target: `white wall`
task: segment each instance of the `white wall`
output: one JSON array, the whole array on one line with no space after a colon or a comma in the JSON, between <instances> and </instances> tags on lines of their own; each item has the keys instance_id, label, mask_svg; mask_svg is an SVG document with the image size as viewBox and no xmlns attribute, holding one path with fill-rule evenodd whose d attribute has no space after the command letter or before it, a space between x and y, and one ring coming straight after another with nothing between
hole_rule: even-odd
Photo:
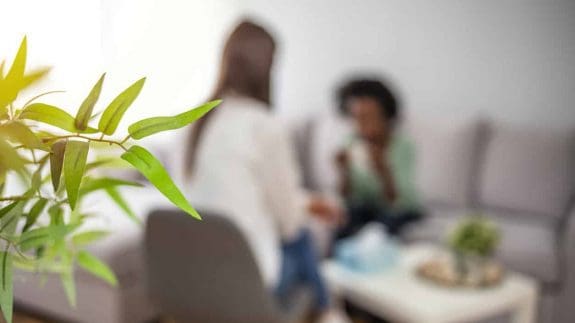
<instances>
[{"instance_id":1,"label":"white wall","mask_svg":"<svg viewBox=\"0 0 575 323\"><path fill-rule=\"evenodd\" d=\"M103 72L107 72L104 88L97 109L103 109L114 96L140 77L147 76L146 85L139 98L123 119L123 125L147 116L166 115L177 113L193 106L206 98L214 83L218 68L220 49L227 32L240 11L239 2L232 0L189 1L183 0L21 0L1 2L3 17L0 21L0 59L7 57L10 63L23 36L28 35L29 67L49 65L54 67L48 80L39 85L34 94L44 90L66 90L66 93L43 98L44 102L55 104L74 113L84 97Z\"/></svg>"},{"instance_id":2,"label":"white wall","mask_svg":"<svg viewBox=\"0 0 575 323\"><path fill-rule=\"evenodd\" d=\"M103 4L103 30L105 65L117 82L109 86L122 88L127 80L134 80L141 76L148 76L146 86L138 101L139 106L129 110L126 116L127 121L147 116L175 114L189 108L207 98L217 75L219 59L222 44L228 31L239 11L239 4L234 0L187 1L183 0L101 0Z\"/></svg>"},{"instance_id":3,"label":"white wall","mask_svg":"<svg viewBox=\"0 0 575 323\"><path fill-rule=\"evenodd\" d=\"M247 0L249 11L269 22L283 42L276 84L277 104L282 112L291 116L299 116L332 108L330 97L336 84L350 73L363 71L380 73L392 79L401 90L407 109L412 113L423 115L484 114L512 122L556 127L575 126L575 0L361 0L270 1L266 0Z\"/></svg>"},{"instance_id":4,"label":"white wall","mask_svg":"<svg viewBox=\"0 0 575 323\"><path fill-rule=\"evenodd\" d=\"M549 126L575 126L575 0L376 0L131 0L21 0L2 2L3 17L0 21L0 57L13 55L20 37L28 33L32 60L36 65L49 64L56 67L45 89L66 89L69 93L52 97L53 101L73 111L102 71L109 71L103 97L104 102L139 77L148 75L148 81L140 99L128 113L126 122L146 116L174 113L205 99L214 83L221 46L227 31L240 16L247 14L258 18L275 33L280 43L275 86L275 101L280 113L292 119L332 109L332 93L337 84L347 75L363 71L385 75L398 85L410 113L422 115L485 114L508 121Z\"/></svg>"},{"instance_id":5,"label":"white wall","mask_svg":"<svg viewBox=\"0 0 575 323\"><path fill-rule=\"evenodd\" d=\"M100 13L100 0L54 0L48 1L36 0L0 1L0 9L2 17L0 21L0 61L7 58L6 72L11 63L23 36L28 35L28 67L50 66L54 67L47 80L39 86L42 90L67 90L66 94L54 94L50 100L72 110L78 108L67 105L80 104L82 96L86 95L92 83L96 81L102 69L102 65Z\"/></svg>"}]
</instances>

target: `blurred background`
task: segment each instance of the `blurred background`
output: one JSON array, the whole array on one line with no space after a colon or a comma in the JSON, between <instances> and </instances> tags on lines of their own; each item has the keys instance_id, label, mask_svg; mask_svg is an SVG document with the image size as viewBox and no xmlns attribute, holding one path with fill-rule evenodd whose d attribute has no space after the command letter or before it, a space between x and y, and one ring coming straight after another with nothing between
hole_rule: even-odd
<instances>
[{"instance_id":1,"label":"blurred background","mask_svg":"<svg viewBox=\"0 0 575 323\"><path fill-rule=\"evenodd\" d=\"M334 228L310 221L324 279L337 296L338 311L346 314L330 322L477 322L574 323L575 271L575 0L295 0L291 1L269 0L1 0L0 5L0 56L10 62L23 36L28 36L29 66L54 66L52 72L39 86L44 90L66 90L64 94L53 94L42 99L73 113L100 74L108 73L100 102L109 102L119 91L144 75L147 79L144 91L122 121L123 126L146 117L176 114L207 100L216 85L223 48L230 31L246 17L270 31L277 44L272 76L271 105L282 121L286 121L298 163L273 170L279 174L292 166L302 172L305 189L334 198L339 174L334 159L345 138L350 138L357 120L336 113L338 104L336 93L345 81L356 76L386 80L401 102L406 119L400 119L415 148L417 164L412 173L425 216L399 238L383 236L370 228L345 245L333 245ZM263 305L272 298L253 264L248 234L234 236L234 226L214 216L196 226L167 211L147 217L151 210L167 205L150 190L127 190L128 200L148 227L135 227L132 222L115 219L118 210L95 201L90 206L97 211L107 210L110 235L94 246L94 253L103 258L117 274L120 286L116 289L79 275L77 308L69 308L58 279L49 279L45 289L37 289L37 276L30 276L31 284L16 280L15 295L18 315L37 317L42 322L171 322L171 315L208 315L192 322L303 322L284 318L269 321ZM494 248L496 287L486 292L429 287L413 274L435 275L437 263L422 260L445 259L447 229L466 225L483 230L483 223L463 223L469 214L486 215L495 225L499 240ZM153 143L179 185L185 181L172 162L182 162L183 143L160 134ZM147 269L169 280L148 291ZM210 169L203 174L229 174ZM250 145L240 142L238 150Z\"/></svg>"},{"instance_id":2,"label":"blurred background","mask_svg":"<svg viewBox=\"0 0 575 323\"><path fill-rule=\"evenodd\" d=\"M2 1L2 12L11 12L0 23L2 39L0 52L13 55L22 36L27 33L31 42L31 63L56 66L51 76L50 88L67 90L68 94L60 96L63 101L77 102L102 71L108 71L109 89L119 89L140 76L148 76L148 84L138 108L128 112L129 121L159 111L174 112L206 98L215 81L221 48L227 32L243 16L252 17L274 32L279 42L274 88L274 102L282 116L296 118L331 109L334 89L343 78L354 72L382 73L397 84L409 112L460 115L485 114L516 123L556 127L574 125L575 43L575 2L569 0L439 1L366 0L361 2L338 0L295 1L221 0L205 1L99 0L74 1L70 0L38 1Z\"/></svg>"}]
</instances>

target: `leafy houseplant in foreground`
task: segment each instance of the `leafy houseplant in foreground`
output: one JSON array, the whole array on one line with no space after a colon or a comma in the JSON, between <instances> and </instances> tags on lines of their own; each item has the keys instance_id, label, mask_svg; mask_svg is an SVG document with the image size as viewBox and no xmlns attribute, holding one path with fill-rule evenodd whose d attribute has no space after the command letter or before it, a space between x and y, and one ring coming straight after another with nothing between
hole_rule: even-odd
<instances>
[{"instance_id":1,"label":"leafy houseplant in foreground","mask_svg":"<svg viewBox=\"0 0 575 323\"><path fill-rule=\"evenodd\" d=\"M40 69L26 73L27 42L24 38L10 68L4 73L4 62L0 63L0 309L7 322L11 322L13 305L12 280L13 268L18 268L34 272L59 274L70 303L75 305L74 269L76 265L112 284L116 284L116 278L108 266L85 250L85 246L107 235L105 231L86 231L82 226L90 217L82 211L82 200L88 195L97 191L103 191L131 217L137 220L117 188L123 186L139 186L139 183L95 175L95 171L121 158L137 170L174 204L195 218L201 218L176 186L160 162L146 149L137 145L130 145L130 139L141 139L159 132L183 127L193 122L218 105L221 101L212 101L176 116L148 118L128 126L128 135L119 141L113 137L125 112L135 100L144 86L145 78L140 79L118 95L103 111L96 126L90 123L99 116L94 110L104 84L105 75L101 76L79 107L74 117L56 106L37 102L39 98L52 92L37 95L18 108L15 103L20 92L34 84L48 73L50 69ZM119 147L124 151L120 157L92 160L89 151L99 143ZM21 193L4 193L7 180L22 182L24 187Z\"/></svg>"}]
</instances>

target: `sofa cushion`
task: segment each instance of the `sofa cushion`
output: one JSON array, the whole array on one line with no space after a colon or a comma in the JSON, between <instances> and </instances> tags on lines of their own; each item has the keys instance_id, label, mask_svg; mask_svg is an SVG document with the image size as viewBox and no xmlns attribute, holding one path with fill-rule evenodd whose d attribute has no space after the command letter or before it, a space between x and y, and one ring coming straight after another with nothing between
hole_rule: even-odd
<instances>
[{"instance_id":1,"label":"sofa cushion","mask_svg":"<svg viewBox=\"0 0 575 323\"><path fill-rule=\"evenodd\" d=\"M565 213L569 200L573 196L575 181L575 138L573 132L557 132L522 129L496 124L490 127L484 162L481 173L480 184L480 203L484 206L541 214L558 217Z\"/></svg>"},{"instance_id":2,"label":"sofa cushion","mask_svg":"<svg viewBox=\"0 0 575 323\"><path fill-rule=\"evenodd\" d=\"M560 263L557 242L556 228L552 221L540 221L529 215L521 214L509 214L493 213L489 215L500 225L502 237L499 249L497 255L500 260L511 269L530 275L534 277L543 283L556 283L560 278ZM528 221L520 220L523 218L529 218Z\"/></svg>"},{"instance_id":3,"label":"sofa cushion","mask_svg":"<svg viewBox=\"0 0 575 323\"><path fill-rule=\"evenodd\" d=\"M461 218L468 214L468 210L463 208L437 206L426 209L426 215L422 221L409 226L407 228L402 237L408 242L427 241L440 243L444 243L446 235Z\"/></svg>"},{"instance_id":4,"label":"sofa cushion","mask_svg":"<svg viewBox=\"0 0 575 323\"><path fill-rule=\"evenodd\" d=\"M495 213L486 211L485 214L491 217L498 225L501 231L502 239L496 256L509 268L532 276L543 283L556 283L559 279L559 262L554 221L540 221L537 216L526 214L507 214ZM468 210L457 208L435 208L428 211L428 215L422 222L415 224L405 232L405 238L408 242L419 241L428 241L443 243L447 235L463 216L469 214Z\"/></svg>"},{"instance_id":5,"label":"sofa cushion","mask_svg":"<svg viewBox=\"0 0 575 323\"><path fill-rule=\"evenodd\" d=\"M407 119L405 127L407 132L415 142L417 161L417 183L424 202L462 207L468 205L470 201L474 172L476 168L475 162L477 158L477 145L480 138L482 122L478 119L472 118L455 120L449 119L433 119L420 117Z\"/></svg>"}]
</instances>

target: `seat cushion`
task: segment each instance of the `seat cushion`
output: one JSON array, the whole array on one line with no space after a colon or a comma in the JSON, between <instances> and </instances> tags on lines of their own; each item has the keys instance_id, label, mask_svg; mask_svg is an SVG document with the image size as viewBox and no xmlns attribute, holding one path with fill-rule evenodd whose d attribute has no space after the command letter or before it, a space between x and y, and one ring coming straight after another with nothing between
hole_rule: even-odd
<instances>
[{"instance_id":1,"label":"seat cushion","mask_svg":"<svg viewBox=\"0 0 575 323\"><path fill-rule=\"evenodd\" d=\"M504 214L486 211L482 214L487 215L497 223L501 231L501 240L497 255L499 260L511 269L532 276L543 283L556 283L559 279L559 256L555 240L555 221L543 221L535 215L510 213ZM405 232L405 238L408 242L419 241L430 241L440 243L444 243L447 235L463 217L471 212L458 208L435 208L430 210L427 217L421 222L414 225Z\"/></svg>"},{"instance_id":2,"label":"seat cushion","mask_svg":"<svg viewBox=\"0 0 575 323\"><path fill-rule=\"evenodd\" d=\"M558 247L556 243L556 234L554 222L548 221L540 221L534 216L522 214L509 214L493 213L489 215L500 225L502 237L497 256L505 265L514 270L530 275L534 277L543 283L557 283L560 277L560 265ZM530 219L526 221L522 219L527 217Z\"/></svg>"},{"instance_id":3,"label":"seat cushion","mask_svg":"<svg viewBox=\"0 0 575 323\"><path fill-rule=\"evenodd\" d=\"M120 287L116 288L103 283L95 278L86 276L83 271L77 271L76 281L77 301L75 308L68 303L64 290L60 281L60 276L56 274L40 275L33 273L16 270L14 274L14 298L17 305L48 317L55 322L75 322L98 323L102 322L123 323L120 299L123 291ZM149 319L154 317L146 317Z\"/></svg>"},{"instance_id":4,"label":"seat cushion","mask_svg":"<svg viewBox=\"0 0 575 323\"><path fill-rule=\"evenodd\" d=\"M482 122L473 118L457 120L419 117L407 119L405 126L407 134L413 139L416 149L417 168L416 181L424 202L462 207L467 206L470 200L473 176L476 169L477 147L480 138Z\"/></svg>"},{"instance_id":5,"label":"seat cushion","mask_svg":"<svg viewBox=\"0 0 575 323\"><path fill-rule=\"evenodd\" d=\"M467 210L463 208L446 207L438 206L439 207L428 208L426 211L426 215L422 221L409 226L407 228L402 237L408 242L429 241L439 243L444 243L446 235L461 218L468 214Z\"/></svg>"},{"instance_id":6,"label":"seat cushion","mask_svg":"<svg viewBox=\"0 0 575 323\"><path fill-rule=\"evenodd\" d=\"M490 128L480 180L480 203L485 207L497 207L512 210L540 214L555 217L561 216L566 211L570 198L574 195L575 177L575 137L573 131L556 132L522 129L494 123Z\"/></svg>"}]
</instances>

